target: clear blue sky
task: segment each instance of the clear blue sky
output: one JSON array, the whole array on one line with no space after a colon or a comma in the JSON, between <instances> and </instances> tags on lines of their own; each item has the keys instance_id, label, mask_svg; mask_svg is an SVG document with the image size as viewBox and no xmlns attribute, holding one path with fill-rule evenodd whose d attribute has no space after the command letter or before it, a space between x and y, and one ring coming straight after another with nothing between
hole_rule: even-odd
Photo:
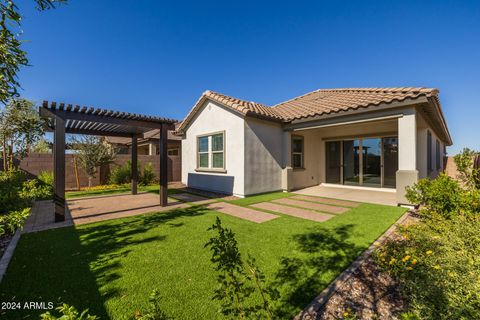
<instances>
[{"instance_id":1,"label":"clear blue sky","mask_svg":"<svg viewBox=\"0 0 480 320\"><path fill-rule=\"evenodd\" d=\"M210 89L241 98L271 105L318 88L408 86L437 87L440 91L440 98L454 142L454 147L448 150L451 155L466 146L480 150L480 1L351 1L185 1L70 0L68 5L48 12L39 13L33 10L33 0L22 0L20 4L24 14L24 37L32 66L22 70L20 79L24 89L22 95L35 101L51 100L182 119L204 90Z\"/></svg>"}]
</instances>

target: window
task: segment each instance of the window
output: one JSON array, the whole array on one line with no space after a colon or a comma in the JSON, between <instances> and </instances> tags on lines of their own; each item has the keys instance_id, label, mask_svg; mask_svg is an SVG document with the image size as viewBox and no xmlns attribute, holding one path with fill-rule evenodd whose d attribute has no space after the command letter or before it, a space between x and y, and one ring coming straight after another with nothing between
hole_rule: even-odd
<instances>
[{"instance_id":1,"label":"window","mask_svg":"<svg viewBox=\"0 0 480 320\"><path fill-rule=\"evenodd\" d=\"M441 162L440 149L440 144L439 140L436 140L436 169L437 171L440 170L441 166Z\"/></svg>"},{"instance_id":2,"label":"window","mask_svg":"<svg viewBox=\"0 0 480 320\"><path fill-rule=\"evenodd\" d=\"M432 137L430 131L427 131L427 170L429 175L433 170L432 155Z\"/></svg>"},{"instance_id":3,"label":"window","mask_svg":"<svg viewBox=\"0 0 480 320\"><path fill-rule=\"evenodd\" d=\"M171 156L178 156L179 154L179 149L177 148L173 149L169 149L167 152L168 155Z\"/></svg>"},{"instance_id":4,"label":"window","mask_svg":"<svg viewBox=\"0 0 480 320\"><path fill-rule=\"evenodd\" d=\"M197 137L197 149L198 153L197 158L197 167L200 169L225 169L225 162L224 132L220 133L208 135Z\"/></svg>"},{"instance_id":5,"label":"window","mask_svg":"<svg viewBox=\"0 0 480 320\"><path fill-rule=\"evenodd\" d=\"M294 169L297 168L303 168L304 166L304 141L303 137L299 136L293 136L292 139L292 146L291 144L292 152L292 166Z\"/></svg>"}]
</instances>

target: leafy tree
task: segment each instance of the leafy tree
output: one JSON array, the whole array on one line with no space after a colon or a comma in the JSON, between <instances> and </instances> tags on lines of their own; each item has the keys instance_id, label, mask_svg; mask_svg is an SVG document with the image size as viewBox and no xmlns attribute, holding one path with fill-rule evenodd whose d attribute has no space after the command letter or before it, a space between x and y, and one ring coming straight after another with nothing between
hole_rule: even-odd
<instances>
[{"instance_id":1,"label":"leafy tree","mask_svg":"<svg viewBox=\"0 0 480 320\"><path fill-rule=\"evenodd\" d=\"M0 109L0 134L2 149L2 154L5 170L12 170L14 157L22 158L28 154L31 146L39 140L44 133L44 121L40 118L36 109L33 103L25 99L11 99L4 108Z\"/></svg>"},{"instance_id":2,"label":"leafy tree","mask_svg":"<svg viewBox=\"0 0 480 320\"><path fill-rule=\"evenodd\" d=\"M44 138L42 137L34 144L32 148L32 152L37 153L50 153L52 152L51 148L51 144Z\"/></svg>"},{"instance_id":3,"label":"leafy tree","mask_svg":"<svg viewBox=\"0 0 480 320\"><path fill-rule=\"evenodd\" d=\"M18 38L22 34L21 25L21 15L15 1L9 0L0 0L0 64L1 68L0 75L0 102L7 103L13 97L18 96L19 83L17 74L21 67L29 65L26 52L21 49L22 41ZM54 8L56 3L65 3L67 0L34 0L37 9L41 11Z\"/></svg>"},{"instance_id":4,"label":"leafy tree","mask_svg":"<svg viewBox=\"0 0 480 320\"><path fill-rule=\"evenodd\" d=\"M80 165L88 175L89 186L90 188L92 179L96 177L97 167L111 163L115 159L116 151L111 144L110 144L103 139L95 136L83 136L78 139L76 138L72 139L72 147L76 152L75 156L76 156Z\"/></svg>"}]
</instances>

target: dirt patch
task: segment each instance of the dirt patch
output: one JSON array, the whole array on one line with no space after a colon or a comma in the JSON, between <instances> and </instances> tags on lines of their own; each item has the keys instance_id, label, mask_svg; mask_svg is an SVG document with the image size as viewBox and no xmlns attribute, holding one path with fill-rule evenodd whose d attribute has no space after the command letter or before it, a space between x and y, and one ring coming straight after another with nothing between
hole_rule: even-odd
<instances>
[{"instance_id":1,"label":"dirt patch","mask_svg":"<svg viewBox=\"0 0 480 320\"><path fill-rule=\"evenodd\" d=\"M340 319L344 317L344 314L348 309L350 314L356 313L359 319L396 319L396 315L404 311L405 306L398 288L398 283L386 273L378 268L372 258L368 258L351 276L347 281L328 301L314 319Z\"/></svg>"}]
</instances>

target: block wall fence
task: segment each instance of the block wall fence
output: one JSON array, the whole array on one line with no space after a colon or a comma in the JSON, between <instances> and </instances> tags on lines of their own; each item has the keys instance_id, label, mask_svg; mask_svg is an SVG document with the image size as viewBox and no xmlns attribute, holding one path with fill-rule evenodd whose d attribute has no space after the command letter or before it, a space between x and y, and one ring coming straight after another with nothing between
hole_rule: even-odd
<instances>
[{"instance_id":1,"label":"block wall fence","mask_svg":"<svg viewBox=\"0 0 480 320\"><path fill-rule=\"evenodd\" d=\"M33 153L21 160L15 161L19 168L31 176L36 176L43 171L53 171L53 154L39 154ZM121 154L116 156L114 163L102 167L98 169L96 177L92 181L92 186L94 186L107 183L108 176L111 169L116 166L120 166L131 160L131 155L125 155ZM181 156L168 156L168 182L181 181ZM77 189L74 165L73 154L66 154L66 189ZM148 162L152 163L157 179L159 178L160 162L160 155L138 155L138 161L142 169ZM77 165L80 183L80 187L84 187L88 186L88 177L83 169ZM0 170L3 170L3 161L0 161Z\"/></svg>"}]
</instances>

